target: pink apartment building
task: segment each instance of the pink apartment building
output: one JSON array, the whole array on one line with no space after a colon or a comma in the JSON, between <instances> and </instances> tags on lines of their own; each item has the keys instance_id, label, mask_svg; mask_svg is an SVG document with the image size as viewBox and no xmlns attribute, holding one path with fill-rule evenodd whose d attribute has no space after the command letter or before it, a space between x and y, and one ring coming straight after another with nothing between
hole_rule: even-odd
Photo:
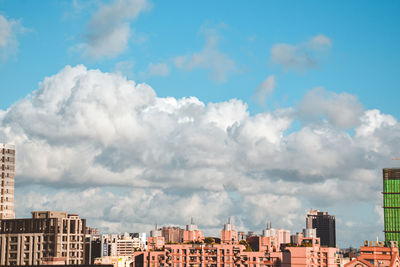
<instances>
[{"instance_id":1,"label":"pink apartment building","mask_svg":"<svg viewBox=\"0 0 400 267\"><path fill-rule=\"evenodd\" d=\"M149 251L141 252L135 252L133 257L135 266L171 266L175 267L194 266L213 266L217 267L228 266L271 266L279 266L282 258L282 253L271 245L271 237L262 237L259 241L258 239L260 251L248 251L245 245L239 244L238 237L238 233L234 228L233 224L228 221L221 231L221 244L205 244L202 232L195 241L191 239L192 243L176 244L167 244L157 243L157 241L162 240L157 237L148 237L148 243ZM192 223L187 226L185 231L187 235L196 235L198 228ZM257 236L252 236L255 241Z\"/></svg>"},{"instance_id":2,"label":"pink apartment building","mask_svg":"<svg viewBox=\"0 0 400 267\"><path fill-rule=\"evenodd\" d=\"M313 237L305 237L299 236L297 242L292 244L287 244L287 237L282 238L282 235L276 233L258 236L248 236L245 242L239 243L239 236L233 225L229 221L223 227L221 231L221 243L205 243L202 233L195 238L189 238L186 243L174 244L166 244L164 239L159 231L152 231L151 235L148 239L148 250L134 252L131 259L133 266L149 266L156 267L160 266L183 267L194 267L198 266L217 267L229 267L244 266L251 267L255 266L262 267L282 266L289 267L312 266L331 267L338 266L336 260L336 248L326 247L321 247L319 238ZM186 227L185 234L195 236L198 230L196 225L192 223ZM286 236L287 232L282 231Z\"/></svg>"},{"instance_id":3,"label":"pink apartment building","mask_svg":"<svg viewBox=\"0 0 400 267\"><path fill-rule=\"evenodd\" d=\"M369 247L367 241L364 246L360 247L360 255L355 259L351 261L344 265L344 267L371 267L375 266L386 267L399 267L400 265L399 251L397 245L392 244L392 245L388 247L384 247L382 243L380 245L376 244L377 245L373 246L371 241Z\"/></svg>"},{"instance_id":4,"label":"pink apartment building","mask_svg":"<svg viewBox=\"0 0 400 267\"><path fill-rule=\"evenodd\" d=\"M233 224L231 224L230 220L230 218L226 224L225 223L222 230L221 231L221 244L237 244L239 240L239 236L237 231L234 228Z\"/></svg>"},{"instance_id":5,"label":"pink apartment building","mask_svg":"<svg viewBox=\"0 0 400 267\"><path fill-rule=\"evenodd\" d=\"M204 235L202 231L197 229L199 228L198 227L195 223L194 225L193 217L190 224L186 225L186 229L183 233L183 241L184 243L195 242L200 242L204 239Z\"/></svg>"},{"instance_id":6,"label":"pink apartment building","mask_svg":"<svg viewBox=\"0 0 400 267\"><path fill-rule=\"evenodd\" d=\"M282 256L282 252L269 253L261 252L245 251L245 246L238 244L173 244L169 245L165 245L164 251L134 252L134 262L135 266L171 266L175 267L194 266L233 266L254 266L279 266L280 260Z\"/></svg>"},{"instance_id":7,"label":"pink apartment building","mask_svg":"<svg viewBox=\"0 0 400 267\"><path fill-rule=\"evenodd\" d=\"M320 247L320 238L309 237L311 238L299 238L299 244L293 244L286 246L283 251L282 264L281 266L289 267L290 266L296 267L313 266L330 267L337 266L336 261L336 253L337 249L330 247Z\"/></svg>"}]
</instances>

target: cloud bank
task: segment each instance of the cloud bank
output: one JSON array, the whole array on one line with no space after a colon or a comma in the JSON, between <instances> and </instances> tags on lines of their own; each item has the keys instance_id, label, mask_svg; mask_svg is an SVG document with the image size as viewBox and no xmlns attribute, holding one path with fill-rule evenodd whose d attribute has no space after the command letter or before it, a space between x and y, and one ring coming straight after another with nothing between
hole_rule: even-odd
<instances>
[{"instance_id":1,"label":"cloud bank","mask_svg":"<svg viewBox=\"0 0 400 267\"><path fill-rule=\"evenodd\" d=\"M183 224L193 217L206 232L214 235L228 216L233 216L238 229L261 231L266 221L272 221L274 226L299 231L304 225L304 212L311 207L327 210L346 221L348 204L370 206L371 210L354 209L350 223L338 224L338 230L348 234L337 237L345 244L357 244L370 235L374 237L382 231L378 223L371 225L362 215L373 210L381 198L381 168L390 165L390 160L400 149L400 127L396 119L377 110L364 110L356 98L347 94L338 94L316 89L309 92L297 107L250 115L246 103L236 99L215 103L204 103L195 97L177 99L170 97L160 98L148 84L138 84L120 75L87 69L83 66L66 67L58 73L45 79L33 93L5 110L0 110L0 140L15 144L17 151L16 196L17 216L28 216L32 209L69 210L89 219L90 224L106 231L148 231L155 222L162 224ZM363 237L356 236L349 227L355 223L366 230ZM344 128L354 124L353 136ZM321 116L302 118L301 114L308 115L312 113ZM300 120L302 127L292 127L294 122ZM323 104L312 104L315 99L321 100Z\"/></svg>"}]
</instances>

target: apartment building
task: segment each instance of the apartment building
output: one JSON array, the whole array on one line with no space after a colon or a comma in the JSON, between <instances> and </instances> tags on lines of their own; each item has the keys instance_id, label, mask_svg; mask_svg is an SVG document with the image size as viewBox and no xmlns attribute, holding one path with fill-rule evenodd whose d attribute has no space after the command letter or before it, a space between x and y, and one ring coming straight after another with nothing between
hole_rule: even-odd
<instances>
[{"instance_id":1,"label":"apartment building","mask_svg":"<svg viewBox=\"0 0 400 267\"><path fill-rule=\"evenodd\" d=\"M181 227L171 226L163 226L161 229L161 236L163 236L165 240L165 243L182 243L184 238L183 236L184 234L184 229L179 228Z\"/></svg>"},{"instance_id":2,"label":"apartment building","mask_svg":"<svg viewBox=\"0 0 400 267\"><path fill-rule=\"evenodd\" d=\"M193 266L252 266L277 266L282 258L282 252L277 252L265 253L265 251L246 251L245 245L235 244L166 244L164 250L158 251L134 252L134 260L135 266L172 266L176 267Z\"/></svg>"},{"instance_id":3,"label":"apartment building","mask_svg":"<svg viewBox=\"0 0 400 267\"><path fill-rule=\"evenodd\" d=\"M35 265L61 263L66 264L84 264L84 253L85 241L86 219L80 219L78 215L52 211L33 211L32 218L26 219L4 219L0 220L0 265Z\"/></svg>"},{"instance_id":4,"label":"apartment building","mask_svg":"<svg viewBox=\"0 0 400 267\"><path fill-rule=\"evenodd\" d=\"M336 255L337 249L332 247L322 246L320 238L308 237L299 237L299 244L288 244L282 251L282 262L281 266L286 267L298 267L309 266L332 267L337 266L337 260Z\"/></svg>"},{"instance_id":5,"label":"apartment building","mask_svg":"<svg viewBox=\"0 0 400 267\"><path fill-rule=\"evenodd\" d=\"M222 231L221 229L221 243L224 244L234 244L238 243L239 239L238 230L237 232L234 228L234 226L231 222L229 217L227 224L224 224Z\"/></svg>"},{"instance_id":6,"label":"apartment building","mask_svg":"<svg viewBox=\"0 0 400 267\"><path fill-rule=\"evenodd\" d=\"M4 144L0 144L0 206L0 219L12 219L15 217L14 208L14 200L15 166L15 147L12 145Z\"/></svg>"},{"instance_id":7,"label":"apartment building","mask_svg":"<svg viewBox=\"0 0 400 267\"><path fill-rule=\"evenodd\" d=\"M382 242L371 242L365 241L364 246L360 247L360 255L351 261L345 264L344 267L372 266L398 267L400 264L399 250L396 241L391 241L387 246Z\"/></svg>"},{"instance_id":8,"label":"apartment building","mask_svg":"<svg viewBox=\"0 0 400 267\"><path fill-rule=\"evenodd\" d=\"M310 209L306 216L306 229L316 229L316 236L320 238L321 246L336 247L336 236L335 217L334 215L330 215L326 212L324 212L317 210Z\"/></svg>"}]
</instances>

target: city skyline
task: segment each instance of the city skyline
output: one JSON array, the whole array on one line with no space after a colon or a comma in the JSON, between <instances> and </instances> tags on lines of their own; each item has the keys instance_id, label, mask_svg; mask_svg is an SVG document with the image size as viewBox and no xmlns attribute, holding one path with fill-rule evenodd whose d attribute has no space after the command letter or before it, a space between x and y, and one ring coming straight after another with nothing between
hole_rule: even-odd
<instances>
[{"instance_id":1,"label":"city skyline","mask_svg":"<svg viewBox=\"0 0 400 267\"><path fill-rule=\"evenodd\" d=\"M400 113L397 106L399 52L398 2L340 1L329 3L283 1L278 3L260 1L231 3L227 1L194 3L137 0L71 1L50 1L30 2L2 0L0 7L0 142L16 146L15 193L16 218L27 217L32 210L59 210L78 214L105 232L146 231L156 223L176 225L193 217L207 235L218 233L226 218L232 216L239 230L262 230L268 220L275 226L296 232L310 207L336 215L336 243L341 247L358 246L365 240L383 239L382 169L400 167L400 161L391 159L400 157Z\"/></svg>"}]
</instances>

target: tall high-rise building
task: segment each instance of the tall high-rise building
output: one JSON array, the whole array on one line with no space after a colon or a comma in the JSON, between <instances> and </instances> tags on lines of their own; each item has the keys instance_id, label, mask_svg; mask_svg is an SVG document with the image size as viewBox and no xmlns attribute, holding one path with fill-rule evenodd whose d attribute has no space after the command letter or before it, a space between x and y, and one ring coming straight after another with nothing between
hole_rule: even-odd
<instances>
[{"instance_id":1,"label":"tall high-rise building","mask_svg":"<svg viewBox=\"0 0 400 267\"><path fill-rule=\"evenodd\" d=\"M336 247L336 243L335 220L335 216L330 215L326 212L320 212L319 210L315 210L311 209L307 214L306 221L306 229L316 229L316 236L320 238L321 246Z\"/></svg>"},{"instance_id":2,"label":"tall high-rise building","mask_svg":"<svg viewBox=\"0 0 400 267\"><path fill-rule=\"evenodd\" d=\"M383 197L384 219L384 225L385 241L387 244L391 241L397 241L400 245L400 169L384 168L383 171Z\"/></svg>"},{"instance_id":3,"label":"tall high-rise building","mask_svg":"<svg viewBox=\"0 0 400 267\"><path fill-rule=\"evenodd\" d=\"M14 208L14 198L15 166L15 149L13 145L4 144L0 144L0 181L0 219L12 219L15 217Z\"/></svg>"}]
</instances>

